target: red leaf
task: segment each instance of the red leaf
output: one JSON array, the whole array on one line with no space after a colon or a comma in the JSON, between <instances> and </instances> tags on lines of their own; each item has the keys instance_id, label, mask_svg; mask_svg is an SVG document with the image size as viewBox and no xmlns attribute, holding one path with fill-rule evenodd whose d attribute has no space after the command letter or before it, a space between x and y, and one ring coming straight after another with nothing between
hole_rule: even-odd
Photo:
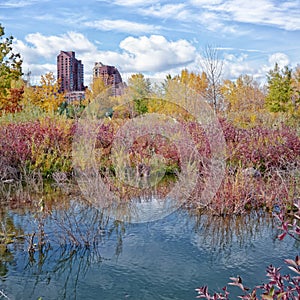
<instances>
[{"instance_id":1,"label":"red leaf","mask_svg":"<svg viewBox=\"0 0 300 300\"><path fill-rule=\"evenodd\" d=\"M287 233L285 232L281 234L278 236L279 241L280 240L283 240Z\"/></svg>"}]
</instances>

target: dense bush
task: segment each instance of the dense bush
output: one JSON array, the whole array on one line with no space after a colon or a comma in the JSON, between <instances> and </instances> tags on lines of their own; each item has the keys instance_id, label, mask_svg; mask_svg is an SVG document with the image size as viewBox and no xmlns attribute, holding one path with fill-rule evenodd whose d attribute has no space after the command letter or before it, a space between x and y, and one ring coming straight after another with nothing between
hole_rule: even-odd
<instances>
[{"instance_id":1,"label":"dense bush","mask_svg":"<svg viewBox=\"0 0 300 300\"><path fill-rule=\"evenodd\" d=\"M199 180L196 188L190 198L190 203L192 207L196 207L201 210L205 209L216 215L241 214L248 210L259 209L272 210L274 205L280 203L286 206L290 206L296 198L300 196L300 176L299 172L300 158L300 138L292 128L285 126L274 128L255 127L246 129L236 127L226 120L220 120L226 142L226 148L227 152L225 173L221 184L215 196L208 202L201 200L203 190L206 184L206 180ZM198 145L199 153L206 158L209 158L210 150L207 140L203 135L203 130L196 124L189 123L190 132ZM207 177L212 176L213 172L208 168L204 174ZM216 174L213 176L220 176L220 174Z\"/></svg>"},{"instance_id":2,"label":"dense bush","mask_svg":"<svg viewBox=\"0 0 300 300\"><path fill-rule=\"evenodd\" d=\"M220 120L223 130L227 148L227 167L224 179L212 206L217 213L224 213L224 206L227 212L241 213L245 208L261 207L267 203L270 208L276 199L280 198L291 201L297 191L296 185L300 182L291 173L299 169L300 151L300 139L292 128L283 126L275 129L256 127L245 129L236 127L227 121L223 119ZM45 178L50 176L55 172L60 171L71 174L72 168L72 141L76 128L77 121L62 118L47 118L43 117L38 120L16 123L3 123L0 127L0 152L1 162L0 166L1 178L7 178L25 171L39 171ZM153 135L133 130L130 134L136 137L133 143L128 149L132 166L136 166L141 163L151 163L151 156L155 154L164 158L165 168L170 172L180 170L181 160L187 158L190 154L186 141L191 139L196 146L203 163L209 161L211 151L208 139L203 128L197 123L193 121L181 121L173 126L171 122L167 131L176 133L177 124L188 134L180 138L181 148L177 150L175 140L161 134ZM126 120L108 119L98 127L95 146L101 157L98 161L101 167L113 169L116 162L111 159L111 150L118 132L126 122ZM259 171L259 178L252 178L243 172L251 167ZM119 138L124 142L127 134L125 130ZM152 124L157 127L154 131L159 132L159 124ZM201 192L201 186L199 186L196 196ZM199 164L204 168L205 164Z\"/></svg>"},{"instance_id":3,"label":"dense bush","mask_svg":"<svg viewBox=\"0 0 300 300\"><path fill-rule=\"evenodd\" d=\"M271 168L275 168L286 169L290 164L299 165L300 155L300 139L296 132L292 128L285 126L278 128L272 129L259 126L248 129L243 129L235 127L231 124L224 120L222 120L222 126L227 145L228 161L231 166L253 167L263 171L268 170Z\"/></svg>"},{"instance_id":4,"label":"dense bush","mask_svg":"<svg viewBox=\"0 0 300 300\"><path fill-rule=\"evenodd\" d=\"M58 120L45 118L38 121L19 123L13 123L0 126L0 155L2 163L1 177L10 176L4 173L8 166L18 172L24 171L25 169L39 171L46 177L55 171L62 171L69 172L71 169L71 159L70 159L72 135L72 128L69 123L62 120Z\"/></svg>"}]
</instances>

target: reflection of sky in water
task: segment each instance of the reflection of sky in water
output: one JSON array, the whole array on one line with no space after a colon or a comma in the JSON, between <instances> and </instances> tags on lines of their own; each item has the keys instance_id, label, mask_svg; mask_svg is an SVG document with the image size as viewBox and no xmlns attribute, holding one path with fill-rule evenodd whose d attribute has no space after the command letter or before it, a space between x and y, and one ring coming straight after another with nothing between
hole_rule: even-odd
<instances>
[{"instance_id":1,"label":"reflection of sky in water","mask_svg":"<svg viewBox=\"0 0 300 300\"><path fill-rule=\"evenodd\" d=\"M131 200L130 211L130 216L129 218L131 223L142 223L152 221L156 221L161 219L167 216L177 210L180 206L176 200L169 198L160 199L156 197L149 197L145 198L141 197L140 198Z\"/></svg>"},{"instance_id":2,"label":"reflection of sky in water","mask_svg":"<svg viewBox=\"0 0 300 300\"><path fill-rule=\"evenodd\" d=\"M41 296L45 299L157 299L195 299L196 294L194 289L199 286L208 284L212 290L222 288L229 280L229 276L241 275L246 285L251 287L265 280L265 270L268 265L282 266L284 258L293 258L297 253L297 248L290 239L279 241L275 239L276 231L272 223L262 217L256 220L254 216L224 222L214 218L204 216L197 220L194 216L190 218L186 212L180 210L157 222L137 224L126 224L122 233L113 232L110 236L105 236L97 247L100 255L96 255L93 251L79 252L73 260L63 260L67 257L62 255L62 250L50 250L43 264L39 264L37 256L35 264L28 265L28 253L22 250L16 251L15 260L9 267L9 272L4 280L0 281L2 287L12 299L36 299ZM240 292L237 288L231 286L230 291L235 291L235 295ZM287 267L282 269L287 272Z\"/></svg>"}]
</instances>

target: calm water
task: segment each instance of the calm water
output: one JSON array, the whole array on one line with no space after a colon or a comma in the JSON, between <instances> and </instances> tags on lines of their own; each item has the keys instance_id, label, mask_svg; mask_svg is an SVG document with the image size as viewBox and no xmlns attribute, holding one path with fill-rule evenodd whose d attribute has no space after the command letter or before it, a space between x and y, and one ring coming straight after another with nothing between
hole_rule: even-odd
<instances>
[{"instance_id":1,"label":"calm water","mask_svg":"<svg viewBox=\"0 0 300 300\"><path fill-rule=\"evenodd\" d=\"M254 215L228 219L190 216L186 211L180 210L159 221L141 224L125 224L102 219L100 213L92 208L87 208L74 202L62 208L53 208L51 217L37 211L24 210L20 211L8 210L2 212L2 222L13 231L19 230L24 234L43 229L46 234L46 246L41 254L38 250L30 257L27 251L30 237L9 245L9 252L0 252L0 288L11 299L80 299L195 299L196 295L195 288L204 285L209 285L211 291L220 289L229 281L229 277L239 275L243 278L245 285L252 287L266 279L265 270L268 265L284 266L283 259L294 258L298 251L298 246L289 238L283 241L276 240L276 226L269 217ZM86 239L93 242L90 248L72 246L72 241L76 240L81 243ZM233 299L240 294L238 288L230 287ZM282 272L288 272L285 266Z\"/></svg>"}]
</instances>

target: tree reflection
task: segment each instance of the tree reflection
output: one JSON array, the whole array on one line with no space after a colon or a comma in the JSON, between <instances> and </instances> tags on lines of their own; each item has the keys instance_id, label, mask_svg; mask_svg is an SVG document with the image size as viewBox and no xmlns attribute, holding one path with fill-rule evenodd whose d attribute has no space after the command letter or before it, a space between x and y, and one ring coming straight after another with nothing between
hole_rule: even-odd
<instances>
[{"instance_id":1,"label":"tree reflection","mask_svg":"<svg viewBox=\"0 0 300 300\"><path fill-rule=\"evenodd\" d=\"M7 275L8 269L7 263L8 264L10 264L14 259L14 257L12 253L8 250L6 245L0 244L0 277L4 277Z\"/></svg>"},{"instance_id":2,"label":"tree reflection","mask_svg":"<svg viewBox=\"0 0 300 300\"><path fill-rule=\"evenodd\" d=\"M8 211L1 209L0 212L0 277L5 277L8 271L8 264L11 264L14 260L14 256L12 250L10 246L11 244L23 242L24 238L24 232L20 226L15 225L13 217L9 215Z\"/></svg>"},{"instance_id":3,"label":"tree reflection","mask_svg":"<svg viewBox=\"0 0 300 300\"><path fill-rule=\"evenodd\" d=\"M47 285L59 283L55 292L60 295L60 299L77 299L77 290L80 279L84 278L87 273L92 266L101 264L103 259L98 248L77 247L67 245L63 246L57 247L55 249L51 248L48 249L43 252L39 251L28 257L28 262L25 268L26 275L35 277L36 279L35 283L30 293L31 293L30 297L32 298L40 296L40 288L46 283Z\"/></svg>"},{"instance_id":4,"label":"tree reflection","mask_svg":"<svg viewBox=\"0 0 300 300\"><path fill-rule=\"evenodd\" d=\"M25 282L30 281L21 297L36 298L42 296L44 288L58 283L56 294L63 299L69 298L76 299L78 284L84 277L91 267L100 264L107 259L101 255L101 247L108 241L113 248L112 254L116 256L121 255L125 228L124 222L112 221L99 210L79 197L75 197L60 190L51 188L48 184L37 192L31 191L21 186L7 186L1 185L0 190L0 278L5 279L10 269L24 267L23 275ZM28 260L24 262L24 254ZM34 286L31 282L35 278Z\"/></svg>"},{"instance_id":5,"label":"tree reflection","mask_svg":"<svg viewBox=\"0 0 300 300\"><path fill-rule=\"evenodd\" d=\"M117 221L112 221L88 203L84 202L79 199L70 200L68 210L54 209L48 212L47 208L39 211L35 216L34 224L37 232L42 228L44 233L43 240L46 241L41 248L40 234L34 235L31 242L34 248L32 252L29 252L28 259L25 270L28 275L36 277L35 285L31 293L31 297L38 296L37 292L40 286L46 282L48 284L58 281L62 289L58 291L61 298L65 299L69 298L76 299L77 295L78 284L85 276L92 266L101 264L106 258L101 255L101 246L109 240L113 240L116 257L122 253L123 237L125 233L125 227L124 223Z\"/></svg>"},{"instance_id":6,"label":"tree reflection","mask_svg":"<svg viewBox=\"0 0 300 300\"><path fill-rule=\"evenodd\" d=\"M267 229L268 228L276 229L276 225L271 215L266 213L253 212L248 214L228 216L223 217L210 215L199 215L196 217L195 230L197 234L196 241L197 245L201 248L214 249L216 254L220 254L226 250L230 254L232 245L235 243L240 247L244 247L251 246L251 241L257 238L262 237ZM274 239L275 241L277 235L275 229Z\"/></svg>"}]
</instances>

